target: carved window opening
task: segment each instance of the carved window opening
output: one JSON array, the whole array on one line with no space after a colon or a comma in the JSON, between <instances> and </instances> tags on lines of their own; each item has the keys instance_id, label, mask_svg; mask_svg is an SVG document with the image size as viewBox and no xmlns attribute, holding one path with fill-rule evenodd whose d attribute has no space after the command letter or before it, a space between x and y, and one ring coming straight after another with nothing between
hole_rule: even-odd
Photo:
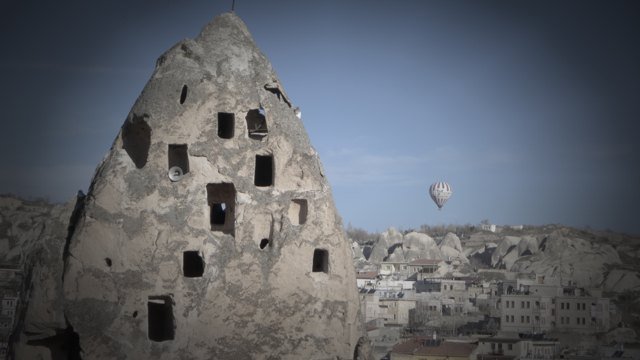
<instances>
[{"instance_id":1,"label":"carved window opening","mask_svg":"<svg viewBox=\"0 0 640 360\"><path fill-rule=\"evenodd\" d=\"M205 264L203 259L198 251L183 251L183 276L191 278L198 277L202 277L204 272Z\"/></svg>"},{"instance_id":2,"label":"carved window opening","mask_svg":"<svg viewBox=\"0 0 640 360\"><path fill-rule=\"evenodd\" d=\"M211 207L211 225L223 225L225 224L226 216L226 203L214 203L210 205Z\"/></svg>"},{"instance_id":3,"label":"carved window opening","mask_svg":"<svg viewBox=\"0 0 640 360\"><path fill-rule=\"evenodd\" d=\"M262 112L258 109L249 110L246 116L248 135L251 139L260 140L268 135L268 131L266 119L264 112Z\"/></svg>"},{"instance_id":4,"label":"carved window opening","mask_svg":"<svg viewBox=\"0 0 640 360\"><path fill-rule=\"evenodd\" d=\"M259 245L260 249L264 249L268 246L269 246L270 241L268 240L270 239L264 238L260 241L260 243Z\"/></svg>"},{"instance_id":5,"label":"carved window opening","mask_svg":"<svg viewBox=\"0 0 640 360\"><path fill-rule=\"evenodd\" d=\"M230 139L234 137L235 121L235 116L233 113L229 113L219 112L218 115L218 137L225 139Z\"/></svg>"},{"instance_id":6,"label":"carved window opening","mask_svg":"<svg viewBox=\"0 0 640 360\"><path fill-rule=\"evenodd\" d=\"M189 168L188 147L186 144L169 144L168 147L168 167L171 172L171 170L178 171L175 169L177 167L183 173L179 175L181 176L189 172Z\"/></svg>"},{"instance_id":7,"label":"carved window opening","mask_svg":"<svg viewBox=\"0 0 640 360\"><path fill-rule=\"evenodd\" d=\"M173 314L173 299L169 296L150 296L147 303L148 311L148 336L150 340L160 342L174 339L175 335L175 322Z\"/></svg>"},{"instance_id":8,"label":"carved window opening","mask_svg":"<svg viewBox=\"0 0 640 360\"><path fill-rule=\"evenodd\" d=\"M255 175L254 182L256 186L261 187L273 186L274 177L273 174L274 170L273 155L256 155L255 162Z\"/></svg>"},{"instance_id":9,"label":"carved window opening","mask_svg":"<svg viewBox=\"0 0 640 360\"><path fill-rule=\"evenodd\" d=\"M314 249L313 259L312 272L321 272L328 273L329 261L329 255L327 250L321 249Z\"/></svg>"},{"instance_id":10,"label":"carved window opening","mask_svg":"<svg viewBox=\"0 0 640 360\"><path fill-rule=\"evenodd\" d=\"M220 183L216 184L207 184L207 199L210 210L210 220L211 230L216 231L221 231L226 233L233 234L235 218L234 217L235 199L236 193L234 185L229 183Z\"/></svg>"},{"instance_id":11,"label":"carved window opening","mask_svg":"<svg viewBox=\"0 0 640 360\"><path fill-rule=\"evenodd\" d=\"M302 225L306 223L307 219L308 208L308 204L306 199L293 199L290 204L288 212L288 216L290 221L293 225Z\"/></svg>"},{"instance_id":12,"label":"carved window opening","mask_svg":"<svg viewBox=\"0 0 640 360\"><path fill-rule=\"evenodd\" d=\"M187 85L184 85L182 88L180 96L180 101L179 99L180 104L184 104L184 101L185 103L187 97L188 89Z\"/></svg>"},{"instance_id":13,"label":"carved window opening","mask_svg":"<svg viewBox=\"0 0 640 360\"><path fill-rule=\"evenodd\" d=\"M151 129L145 120L146 115L138 116L134 114L132 118L127 120L123 126L121 138L122 138L122 146L138 169L143 168L146 164L150 145Z\"/></svg>"}]
</instances>

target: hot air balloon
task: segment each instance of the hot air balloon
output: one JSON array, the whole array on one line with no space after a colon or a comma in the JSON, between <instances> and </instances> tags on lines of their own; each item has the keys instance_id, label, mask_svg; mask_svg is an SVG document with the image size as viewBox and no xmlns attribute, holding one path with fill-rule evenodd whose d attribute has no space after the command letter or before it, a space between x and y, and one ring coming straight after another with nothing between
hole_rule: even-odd
<instances>
[{"instance_id":1,"label":"hot air balloon","mask_svg":"<svg viewBox=\"0 0 640 360\"><path fill-rule=\"evenodd\" d=\"M451 187L448 183L444 182L435 182L430 186L429 191L430 195L432 199L436 204L440 210L446 202L452 195L452 191Z\"/></svg>"}]
</instances>

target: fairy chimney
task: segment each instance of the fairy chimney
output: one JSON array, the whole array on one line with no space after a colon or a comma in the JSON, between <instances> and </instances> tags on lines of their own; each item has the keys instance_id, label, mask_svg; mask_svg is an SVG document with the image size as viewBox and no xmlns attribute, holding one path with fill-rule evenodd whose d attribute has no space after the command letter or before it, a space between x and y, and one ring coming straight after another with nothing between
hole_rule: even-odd
<instances>
[{"instance_id":1,"label":"fairy chimney","mask_svg":"<svg viewBox=\"0 0 640 360\"><path fill-rule=\"evenodd\" d=\"M98 167L66 253L64 283L66 318L78 335L83 359L111 358L152 359L345 359L359 356L363 333L350 246L344 235L323 170L302 124L266 56L258 49L244 23L235 15L227 12L211 21L194 40L183 40L157 59L156 69L129 114L108 155Z\"/></svg>"}]
</instances>

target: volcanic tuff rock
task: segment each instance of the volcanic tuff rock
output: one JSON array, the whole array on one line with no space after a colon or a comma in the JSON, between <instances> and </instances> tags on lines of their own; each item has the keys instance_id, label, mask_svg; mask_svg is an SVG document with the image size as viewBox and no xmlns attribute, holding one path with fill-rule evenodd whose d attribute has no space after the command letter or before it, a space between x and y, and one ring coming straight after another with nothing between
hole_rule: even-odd
<instances>
[{"instance_id":1,"label":"volcanic tuff rock","mask_svg":"<svg viewBox=\"0 0 640 360\"><path fill-rule=\"evenodd\" d=\"M70 244L63 284L68 319L78 333L84 359L109 358L154 359L276 359L347 359L365 348L350 244L346 239L317 155L266 57L257 48L243 22L233 14L223 14L206 26L195 40L183 40L160 57L154 73L132 109L110 151L96 173Z\"/></svg>"},{"instance_id":2,"label":"volcanic tuff rock","mask_svg":"<svg viewBox=\"0 0 640 360\"><path fill-rule=\"evenodd\" d=\"M578 286L589 287L599 287L603 282L607 267L621 263L620 257L614 248L610 245L575 237L566 230L555 230L540 243L540 251L532 256L519 257L508 269L512 271L541 274L553 277L561 277L574 280ZM513 249L517 252L517 246Z\"/></svg>"},{"instance_id":3,"label":"volcanic tuff rock","mask_svg":"<svg viewBox=\"0 0 640 360\"><path fill-rule=\"evenodd\" d=\"M37 358L34 354L42 354L43 358L49 358L51 352L45 346L49 344L53 345L53 339L68 328L64 316L62 286L63 254L69 219L74 209L74 201L63 205L52 205L42 201L25 201L12 196L0 196L0 264L10 264L20 269L24 275L21 288L21 305L16 316L21 319L17 325L17 334L14 345L17 359Z\"/></svg>"},{"instance_id":4,"label":"volcanic tuff rock","mask_svg":"<svg viewBox=\"0 0 640 360\"><path fill-rule=\"evenodd\" d=\"M440 246L447 246L457 250L461 253L463 251L462 246L460 240L456 234L450 232L445 235L445 236L442 241L441 240Z\"/></svg>"},{"instance_id":5,"label":"volcanic tuff rock","mask_svg":"<svg viewBox=\"0 0 640 360\"><path fill-rule=\"evenodd\" d=\"M426 234L414 232L412 232L405 235L403 241L403 246L406 260L409 262L419 259L441 259L443 258L440 250L433 239Z\"/></svg>"}]
</instances>

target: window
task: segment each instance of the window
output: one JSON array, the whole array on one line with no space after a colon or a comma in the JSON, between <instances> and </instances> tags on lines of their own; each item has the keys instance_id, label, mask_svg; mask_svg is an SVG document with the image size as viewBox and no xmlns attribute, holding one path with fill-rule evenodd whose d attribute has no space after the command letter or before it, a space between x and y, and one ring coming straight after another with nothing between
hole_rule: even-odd
<instances>
[{"instance_id":1,"label":"window","mask_svg":"<svg viewBox=\"0 0 640 360\"><path fill-rule=\"evenodd\" d=\"M218 137L225 139L230 139L234 137L235 123L235 115L232 113L218 112Z\"/></svg>"},{"instance_id":2,"label":"window","mask_svg":"<svg viewBox=\"0 0 640 360\"><path fill-rule=\"evenodd\" d=\"M564 302L561 302L561 310L564 310L565 306L564 307Z\"/></svg>"},{"instance_id":3,"label":"window","mask_svg":"<svg viewBox=\"0 0 640 360\"><path fill-rule=\"evenodd\" d=\"M254 184L259 187L265 187L272 186L274 181L273 170L274 172L273 155L256 155L255 162L255 171Z\"/></svg>"},{"instance_id":4,"label":"window","mask_svg":"<svg viewBox=\"0 0 640 360\"><path fill-rule=\"evenodd\" d=\"M204 261L198 251L183 251L183 275L190 278L197 277L202 277L204 270L205 265Z\"/></svg>"},{"instance_id":5,"label":"window","mask_svg":"<svg viewBox=\"0 0 640 360\"><path fill-rule=\"evenodd\" d=\"M328 251L323 249L315 249L313 255L312 272L321 272L328 273L329 257Z\"/></svg>"},{"instance_id":6,"label":"window","mask_svg":"<svg viewBox=\"0 0 640 360\"><path fill-rule=\"evenodd\" d=\"M526 308L529 309L530 307L530 301L526 301Z\"/></svg>"},{"instance_id":7,"label":"window","mask_svg":"<svg viewBox=\"0 0 640 360\"><path fill-rule=\"evenodd\" d=\"M521 317L521 321L519 322L524 323L525 319L525 317L523 314Z\"/></svg>"},{"instance_id":8,"label":"window","mask_svg":"<svg viewBox=\"0 0 640 360\"><path fill-rule=\"evenodd\" d=\"M267 125L266 118L263 113L258 109L251 109L247 114L245 119L246 119L248 134L249 138L256 140L260 140L268 135L268 130Z\"/></svg>"},{"instance_id":9,"label":"window","mask_svg":"<svg viewBox=\"0 0 640 360\"><path fill-rule=\"evenodd\" d=\"M523 301L521 301L521 309L524 309L525 307L525 302Z\"/></svg>"},{"instance_id":10,"label":"window","mask_svg":"<svg viewBox=\"0 0 640 360\"><path fill-rule=\"evenodd\" d=\"M526 323L530 323L530 317L528 314L526 317Z\"/></svg>"},{"instance_id":11,"label":"window","mask_svg":"<svg viewBox=\"0 0 640 360\"><path fill-rule=\"evenodd\" d=\"M508 344L508 350L513 350L513 344Z\"/></svg>"},{"instance_id":12,"label":"window","mask_svg":"<svg viewBox=\"0 0 640 360\"><path fill-rule=\"evenodd\" d=\"M150 296L148 299L148 338L153 341L159 342L174 339L175 331L175 324L172 310L173 304L173 299L169 296Z\"/></svg>"},{"instance_id":13,"label":"window","mask_svg":"<svg viewBox=\"0 0 640 360\"><path fill-rule=\"evenodd\" d=\"M290 204L288 212L288 216L290 221L292 225L301 225L305 224L307 220L308 206L306 199L293 199Z\"/></svg>"},{"instance_id":14,"label":"window","mask_svg":"<svg viewBox=\"0 0 640 360\"><path fill-rule=\"evenodd\" d=\"M211 230L224 232L232 234L234 230L234 222L235 193L235 188L233 184L225 183L220 183L216 184L208 184L206 188L207 190L207 199L210 210L210 220Z\"/></svg>"},{"instance_id":15,"label":"window","mask_svg":"<svg viewBox=\"0 0 640 360\"><path fill-rule=\"evenodd\" d=\"M151 129L145 120L145 115L141 116L137 116L134 114L132 118L128 119L123 126L121 134L122 143L122 147L127 153L133 162L137 169L142 169L146 164L151 140Z\"/></svg>"},{"instance_id":16,"label":"window","mask_svg":"<svg viewBox=\"0 0 640 360\"><path fill-rule=\"evenodd\" d=\"M173 181L178 181L180 176L189 172L188 148L186 144L179 145L175 144L169 144L168 147L168 165L169 171L172 171L175 167L179 168L181 173L177 180L170 176Z\"/></svg>"},{"instance_id":17,"label":"window","mask_svg":"<svg viewBox=\"0 0 640 360\"><path fill-rule=\"evenodd\" d=\"M187 97L188 92L188 88L187 85L184 85L182 88L179 101L180 104L184 104L185 101Z\"/></svg>"}]
</instances>

